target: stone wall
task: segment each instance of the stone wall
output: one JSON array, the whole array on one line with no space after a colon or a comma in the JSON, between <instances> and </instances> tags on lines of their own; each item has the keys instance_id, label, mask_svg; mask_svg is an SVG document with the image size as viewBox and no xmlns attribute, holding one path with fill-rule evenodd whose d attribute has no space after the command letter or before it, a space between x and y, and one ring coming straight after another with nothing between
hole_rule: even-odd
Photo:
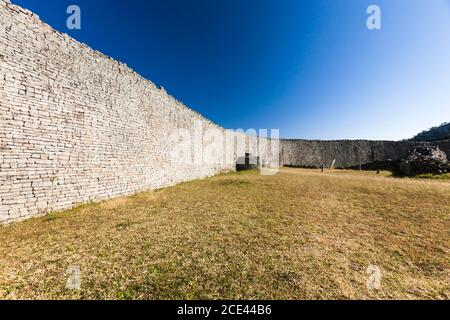
<instances>
[{"instance_id":1,"label":"stone wall","mask_svg":"<svg viewBox=\"0 0 450 320\"><path fill-rule=\"evenodd\" d=\"M404 141L381 141L359 140L341 140L331 141L309 140L282 140L280 160L282 165L300 167L320 167L323 163L328 167L335 161L335 168L347 168L390 160L397 161L405 158L414 147L421 144L420 142ZM431 142L432 145L438 145L449 157L450 153L450 140L439 141Z\"/></svg>"},{"instance_id":2,"label":"stone wall","mask_svg":"<svg viewBox=\"0 0 450 320\"><path fill-rule=\"evenodd\" d=\"M281 160L284 165L304 167L318 167L324 164L329 167L335 158L335 168L346 168L389 159L394 161L399 160L407 155L410 145L408 142L379 141L357 140L318 141L299 140L283 140L281 144L282 147Z\"/></svg>"},{"instance_id":3,"label":"stone wall","mask_svg":"<svg viewBox=\"0 0 450 320\"><path fill-rule=\"evenodd\" d=\"M210 176L223 171L235 170L236 157L245 153L233 147L234 137L231 142L216 136L225 136L228 132L196 113L126 66L51 28L32 13L8 2L0 0L0 216L0 222L8 222L44 213L70 208L78 204L131 194L140 191L164 187L183 181ZM186 132L193 143L180 147L180 142ZM187 157L190 161L178 161ZM247 136L237 134L241 139Z\"/></svg>"}]
</instances>

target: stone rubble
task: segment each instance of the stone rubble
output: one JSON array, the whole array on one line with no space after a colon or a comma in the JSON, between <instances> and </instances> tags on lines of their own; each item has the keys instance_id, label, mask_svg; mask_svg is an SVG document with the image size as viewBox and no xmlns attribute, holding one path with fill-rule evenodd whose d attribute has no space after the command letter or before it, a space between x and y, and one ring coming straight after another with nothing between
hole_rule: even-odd
<instances>
[{"instance_id":1,"label":"stone rubble","mask_svg":"<svg viewBox=\"0 0 450 320\"><path fill-rule=\"evenodd\" d=\"M440 174L450 172L450 166L446 154L437 147L433 146L429 144L425 144L415 147L410 154L406 158L401 161L400 166L400 172L407 176L415 176L421 174Z\"/></svg>"}]
</instances>

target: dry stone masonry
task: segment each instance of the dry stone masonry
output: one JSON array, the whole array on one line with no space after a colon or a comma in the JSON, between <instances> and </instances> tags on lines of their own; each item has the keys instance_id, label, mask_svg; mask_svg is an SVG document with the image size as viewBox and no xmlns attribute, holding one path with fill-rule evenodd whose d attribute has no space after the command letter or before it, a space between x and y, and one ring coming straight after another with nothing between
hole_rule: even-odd
<instances>
[{"instance_id":1,"label":"dry stone masonry","mask_svg":"<svg viewBox=\"0 0 450 320\"><path fill-rule=\"evenodd\" d=\"M426 143L416 147L406 158L402 160L399 168L401 173L407 176L413 176L423 174L440 174L450 172L450 165L447 159L445 152L441 151L439 148Z\"/></svg>"},{"instance_id":2,"label":"dry stone masonry","mask_svg":"<svg viewBox=\"0 0 450 320\"><path fill-rule=\"evenodd\" d=\"M213 175L223 171L234 170L238 152L231 143L215 138L210 132L226 134L225 130L185 106L149 81L143 78L126 66L51 28L32 13L6 1L0 0L0 175L0 222L9 222L27 217L69 208L81 203L127 195L140 191L169 186L179 182ZM190 136L194 150L190 150L198 159L189 163L181 162L172 154L179 145L171 133L178 131L198 133ZM251 138L236 134L240 138L246 138L244 149L249 146ZM241 156L247 150L241 150Z\"/></svg>"},{"instance_id":3,"label":"dry stone masonry","mask_svg":"<svg viewBox=\"0 0 450 320\"><path fill-rule=\"evenodd\" d=\"M281 140L280 147L280 163L287 166L319 168L324 164L328 168L333 162L335 168L356 168L361 165L375 164L379 163L383 166L389 166L389 162L397 164L408 156L412 150L424 144L428 144L438 148L446 153L447 157L450 157L450 140L434 141L426 143L407 140L401 141L381 141L359 140L334 140L336 141L304 140L293 139L291 140Z\"/></svg>"},{"instance_id":4,"label":"dry stone masonry","mask_svg":"<svg viewBox=\"0 0 450 320\"><path fill-rule=\"evenodd\" d=\"M407 143L401 143L390 141L347 140L328 141L286 140L282 144L282 159L283 163L293 166L306 167L317 167L323 164L328 168L334 162L336 168L346 168L388 159L397 160L407 155L409 147Z\"/></svg>"}]
</instances>

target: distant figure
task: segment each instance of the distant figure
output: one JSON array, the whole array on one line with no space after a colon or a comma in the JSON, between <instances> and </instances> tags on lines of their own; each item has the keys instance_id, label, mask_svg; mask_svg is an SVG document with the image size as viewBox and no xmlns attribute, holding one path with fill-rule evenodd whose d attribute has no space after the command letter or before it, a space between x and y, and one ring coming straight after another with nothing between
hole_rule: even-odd
<instances>
[{"instance_id":1,"label":"distant figure","mask_svg":"<svg viewBox=\"0 0 450 320\"><path fill-rule=\"evenodd\" d=\"M378 168L377 173L378 174L380 174L380 170Z\"/></svg>"},{"instance_id":2,"label":"distant figure","mask_svg":"<svg viewBox=\"0 0 450 320\"><path fill-rule=\"evenodd\" d=\"M321 172L324 172L325 164L322 164L321 168Z\"/></svg>"}]
</instances>

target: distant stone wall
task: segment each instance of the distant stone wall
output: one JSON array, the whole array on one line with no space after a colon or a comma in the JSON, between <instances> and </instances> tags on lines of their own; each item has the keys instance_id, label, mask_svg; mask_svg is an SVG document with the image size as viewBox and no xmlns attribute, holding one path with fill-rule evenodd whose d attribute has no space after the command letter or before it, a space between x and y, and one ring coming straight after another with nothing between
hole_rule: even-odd
<instances>
[{"instance_id":1,"label":"distant stone wall","mask_svg":"<svg viewBox=\"0 0 450 320\"><path fill-rule=\"evenodd\" d=\"M400 160L406 156L411 145L407 142L379 141L357 140L317 141L301 140L282 140L281 145L281 162L285 165L303 167L319 167L323 164L328 167L335 161L335 168L346 168L371 163L378 161L393 160Z\"/></svg>"},{"instance_id":2,"label":"distant stone wall","mask_svg":"<svg viewBox=\"0 0 450 320\"><path fill-rule=\"evenodd\" d=\"M323 164L328 167L335 161L335 168L347 168L370 164L376 162L393 161L397 161L405 158L414 147L422 142L400 141L381 141L359 140L341 140L331 141L309 140L281 140L281 151L280 160L282 164L286 166L307 167L319 167ZM447 155L450 160L450 140L439 141L431 142L431 144L439 146Z\"/></svg>"},{"instance_id":3,"label":"distant stone wall","mask_svg":"<svg viewBox=\"0 0 450 320\"><path fill-rule=\"evenodd\" d=\"M234 170L237 157L243 156L250 143L248 137L238 133L229 140L223 139L229 132L196 113L126 66L53 29L27 10L0 0L0 222L8 222L44 213L70 208L80 203L105 199L172 185L179 182L210 176L220 172ZM234 147L235 138L246 139L243 151ZM187 132L191 145L179 144ZM185 157L192 161L178 161Z\"/></svg>"}]
</instances>

